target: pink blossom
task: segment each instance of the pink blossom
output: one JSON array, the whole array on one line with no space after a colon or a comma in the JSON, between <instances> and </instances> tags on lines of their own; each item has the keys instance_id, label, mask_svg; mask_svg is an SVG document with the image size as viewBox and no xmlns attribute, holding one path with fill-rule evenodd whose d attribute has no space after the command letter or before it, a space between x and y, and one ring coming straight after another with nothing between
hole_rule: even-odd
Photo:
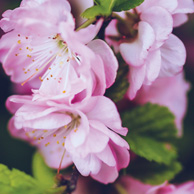
<instances>
[{"instance_id":1,"label":"pink blossom","mask_svg":"<svg viewBox=\"0 0 194 194\"><path fill-rule=\"evenodd\" d=\"M27 0L22 2L21 6L12 11L8 11L3 14L3 18L0 23L1 27L8 33L3 36L0 42L0 59L7 74L11 76L12 81L19 83L23 82L23 84L32 79L39 80L40 82L46 80L42 85L39 93L44 96L46 94L51 95L48 90L52 90L54 96L69 92L69 95L75 95L82 92L82 96L91 95L100 95L104 94L106 88L111 86L115 79L118 66L117 60L112 51L105 42L98 40L91 41L96 35L102 24L102 19L95 25L91 25L86 28L75 32L75 22L70 12L70 4L65 0L30 1ZM53 87L45 87L51 84ZM81 86L79 88L77 84Z\"/></svg>"},{"instance_id":2,"label":"pink blossom","mask_svg":"<svg viewBox=\"0 0 194 194\"><path fill-rule=\"evenodd\" d=\"M156 1L152 0L145 0L143 4L140 7L140 9L145 9L149 8L149 7L154 5L155 6L160 6L162 7L171 13L173 18L173 26L176 27L180 26L188 20L188 16L186 14L194 12L194 2L191 0L173 0L169 1L161 0Z\"/></svg>"},{"instance_id":3,"label":"pink blossom","mask_svg":"<svg viewBox=\"0 0 194 194\"><path fill-rule=\"evenodd\" d=\"M160 185L156 186L152 186L148 184L145 184L141 182L140 181L128 176L124 176L120 179L118 180L118 184L123 187L126 191L126 193L131 194L135 193L136 194L193 194L194 192L194 181L190 181L183 184L177 185L170 184L166 182Z\"/></svg>"},{"instance_id":4,"label":"pink blossom","mask_svg":"<svg viewBox=\"0 0 194 194\"><path fill-rule=\"evenodd\" d=\"M179 131L179 135L183 134L182 133L182 125L183 119L185 115L187 106L187 93L189 89L190 88L188 83L184 80L184 76L183 73L174 77L164 78L159 78L153 82L154 83L150 86L144 86L139 90L135 99L135 103L136 102L140 104L144 104L148 102L154 103L166 106L174 113L176 119L175 120L177 127Z\"/></svg>"},{"instance_id":5,"label":"pink blossom","mask_svg":"<svg viewBox=\"0 0 194 194\"><path fill-rule=\"evenodd\" d=\"M144 85L151 85L154 80L159 77L168 77L173 76L181 71L183 66L185 62L186 54L185 48L183 44L176 36L172 34L173 24L173 20L172 13L169 11L175 10L177 6L177 2L173 1L168 2L163 0L157 1L147 0L138 7L136 9L126 13L123 18L123 12L121 16L124 20L119 22L120 21L113 20L108 28L106 32L107 40L109 44L115 47L115 50L120 52L123 58L130 68L128 79L130 83L130 87L128 93L129 98L132 99L135 97L137 91ZM122 25L127 26L127 31L122 31Z\"/></svg>"},{"instance_id":6,"label":"pink blossom","mask_svg":"<svg viewBox=\"0 0 194 194\"><path fill-rule=\"evenodd\" d=\"M160 185L153 186L148 184L145 184L142 182L129 176L121 176L113 185L109 185L105 187L105 186L98 183L88 178L82 177L79 178L77 186L75 191L74 194L89 194L93 193L98 194L103 193L106 188L106 193L109 194L115 193L132 194L193 194L194 190L194 181L190 181L182 184L176 185L170 184L166 182Z\"/></svg>"},{"instance_id":7,"label":"pink blossom","mask_svg":"<svg viewBox=\"0 0 194 194\"><path fill-rule=\"evenodd\" d=\"M122 127L120 118L116 108L113 102L104 96L92 97L86 102L86 101L69 105L56 103L48 100L44 101L32 101L32 96L13 96L8 99L7 104L8 109L13 113L15 112L15 116L9 121L9 129L12 135L28 141L32 144L38 147L44 157L47 164L51 167L58 168L63 154L65 154L62 164L63 169L64 168L73 162L81 174L85 176L91 175L95 179L104 183L114 182L118 175L118 171L122 168L128 167L129 159L128 143L117 134L126 135L128 129Z\"/></svg>"}]
</instances>

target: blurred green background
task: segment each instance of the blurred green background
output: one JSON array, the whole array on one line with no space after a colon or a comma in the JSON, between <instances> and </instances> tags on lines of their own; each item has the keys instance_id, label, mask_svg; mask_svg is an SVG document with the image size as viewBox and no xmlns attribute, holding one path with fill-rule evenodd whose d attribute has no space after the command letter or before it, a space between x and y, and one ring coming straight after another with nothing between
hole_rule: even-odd
<instances>
[{"instance_id":1,"label":"blurred green background","mask_svg":"<svg viewBox=\"0 0 194 194\"><path fill-rule=\"evenodd\" d=\"M31 164L32 156L35 150L34 148L28 145L28 143L17 140L11 137L7 129L7 125L8 121L11 116L7 111L4 104L8 96L13 95L12 86L9 80L9 77L6 76L1 66L0 68L0 130L0 163L7 165L11 168L16 168L31 174ZM178 175L174 181L181 182L190 179L194 179L194 116L194 88L192 88L188 95L189 102L188 103L188 111L184 123L184 134L183 138L179 140L178 144L180 156L180 160L184 166L184 170ZM194 15L191 15L189 22L179 28L174 30L174 33L185 43L188 55L187 62L185 66L186 78L194 86ZM6 9L12 9L20 5L20 0L0 0L0 16ZM0 36L4 33L0 30Z\"/></svg>"}]
</instances>

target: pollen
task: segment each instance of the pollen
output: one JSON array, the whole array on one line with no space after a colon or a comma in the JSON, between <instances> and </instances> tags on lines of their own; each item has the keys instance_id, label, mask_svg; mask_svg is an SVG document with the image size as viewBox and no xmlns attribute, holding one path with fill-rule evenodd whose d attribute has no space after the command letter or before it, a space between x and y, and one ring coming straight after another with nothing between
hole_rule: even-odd
<instances>
[{"instance_id":1,"label":"pollen","mask_svg":"<svg viewBox=\"0 0 194 194\"><path fill-rule=\"evenodd\" d=\"M45 144L46 147L51 143L49 142Z\"/></svg>"},{"instance_id":2,"label":"pollen","mask_svg":"<svg viewBox=\"0 0 194 194\"><path fill-rule=\"evenodd\" d=\"M17 43L20 44L21 44L21 40L18 40Z\"/></svg>"},{"instance_id":3,"label":"pollen","mask_svg":"<svg viewBox=\"0 0 194 194\"><path fill-rule=\"evenodd\" d=\"M39 71L39 69L36 69L36 71Z\"/></svg>"},{"instance_id":4,"label":"pollen","mask_svg":"<svg viewBox=\"0 0 194 194\"><path fill-rule=\"evenodd\" d=\"M34 140L38 139L36 138L38 137L33 137Z\"/></svg>"},{"instance_id":5,"label":"pollen","mask_svg":"<svg viewBox=\"0 0 194 194\"><path fill-rule=\"evenodd\" d=\"M35 133L36 131L37 130L33 130L32 133Z\"/></svg>"},{"instance_id":6,"label":"pollen","mask_svg":"<svg viewBox=\"0 0 194 194\"><path fill-rule=\"evenodd\" d=\"M27 74L26 70L24 73Z\"/></svg>"},{"instance_id":7,"label":"pollen","mask_svg":"<svg viewBox=\"0 0 194 194\"><path fill-rule=\"evenodd\" d=\"M18 56L18 54L15 54L15 56Z\"/></svg>"},{"instance_id":8,"label":"pollen","mask_svg":"<svg viewBox=\"0 0 194 194\"><path fill-rule=\"evenodd\" d=\"M41 139L44 139L44 137L41 137Z\"/></svg>"},{"instance_id":9,"label":"pollen","mask_svg":"<svg viewBox=\"0 0 194 194\"><path fill-rule=\"evenodd\" d=\"M43 80L42 77L39 77L39 79L42 83Z\"/></svg>"},{"instance_id":10,"label":"pollen","mask_svg":"<svg viewBox=\"0 0 194 194\"><path fill-rule=\"evenodd\" d=\"M64 93L66 93L65 89L63 92Z\"/></svg>"},{"instance_id":11,"label":"pollen","mask_svg":"<svg viewBox=\"0 0 194 194\"><path fill-rule=\"evenodd\" d=\"M50 75L50 77L53 77L53 75Z\"/></svg>"},{"instance_id":12,"label":"pollen","mask_svg":"<svg viewBox=\"0 0 194 194\"><path fill-rule=\"evenodd\" d=\"M18 49L21 51L22 49L23 48Z\"/></svg>"},{"instance_id":13,"label":"pollen","mask_svg":"<svg viewBox=\"0 0 194 194\"><path fill-rule=\"evenodd\" d=\"M78 128L77 128L73 131L76 132L78 131Z\"/></svg>"},{"instance_id":14,"label":"pollen","mask_svg":"<svg viewBox=\"0 0 194 194\"><path fill-rule=\"evenodd\" d=\"M59 144L59 141L57 141L57 144Z\"/></svg>"},{"instance_id":15,"label":"pollen","mask_svg":"<svg viewBox=\"0 0 194 194\"><path fill-rule=\"evenodd\" d=\"M49 131L47 130L42 131L45 132L45 133Z\"/></svg>"},{"instance_id":16,"label":"pollen","mask_svg":"<svg viewBox=\"0 0 194 194\"><path fill-rule=\"evenodd\" d=\"M32 56L28 54L27 57L31 58Z\"/></svg>"},{"instance_id":17,"label":"pollen","mask_svg":"<svg viewBox=\"0 0 194 194\"><path fill-rule=\"evenodd\" d=\"M68 126L66 125L64 127L66 130Z\"/></svg>"},{"instance_id":18,"label":"pollen","mask_svg":"<svg viewBox=\"0 0 194 194\"><path fill-rule=\"evenodd\" d=\"M53 137L56 137L56 134L53 134Z\"/></svg>"},{"instance_id":19,"label":"pollen","mask_svg":"<svg viewBox=\"0 0 194 194\"><path fill-rule=\"evenodd\" d=\"M62 145L63 146L66 144L63 142Z\"/></svg>"}]
</instances>

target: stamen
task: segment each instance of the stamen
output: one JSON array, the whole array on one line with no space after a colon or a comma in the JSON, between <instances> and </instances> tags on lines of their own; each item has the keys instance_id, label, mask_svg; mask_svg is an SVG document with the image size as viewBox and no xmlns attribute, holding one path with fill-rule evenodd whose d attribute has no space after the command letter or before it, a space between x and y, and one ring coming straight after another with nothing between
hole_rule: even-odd
<instances>
[{"instance_id":1,"label":"stamen","mask_svg":"<svg viewBox=\"0 0 194 194\"><path fill-rule=\"evenodd\" d=\"M66 152L66 149L65 149L62 156L59 167L57 173L58 175L60 172L62 163Z\"/></svg>"},{"instance_id":2,"label":"stamen","mask_svg":"<svg viewBox=\"0 0 194 194\"><path fill-rule=\"evenodd\" d=\"M25 81L21 84L22 86L26 83L40 71L52 61L58 54L58 53L55 55L45 64L37 71L33 74Z\"/></svg>"}]
</instances>

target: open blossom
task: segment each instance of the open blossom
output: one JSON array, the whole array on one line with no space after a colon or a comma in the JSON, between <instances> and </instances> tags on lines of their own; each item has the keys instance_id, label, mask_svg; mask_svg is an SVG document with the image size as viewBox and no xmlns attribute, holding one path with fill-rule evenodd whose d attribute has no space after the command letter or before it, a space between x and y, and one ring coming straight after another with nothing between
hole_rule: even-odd
<instances>
[{"instance_id":1,"label":"open blossom","mask_svg":"<svg viewBox=\"0 0 194 194\"><path fill-rule=\"evenodd\" d=\"M193 181L187 182L183 184L177 185L169 184L166 182L161 185L156 186L148 185L150 184L145 184L141 182L140 181L128 176L124 176L119 179L118 184L119 184L125 189L127 194L166 194L193 194L194 192L194 183Z\"/></svg>"},{"instance_id":2,"label":"open blossom","mask_svg":"<svg viewBox=\"0 0 194 194\"><path fill-rule=\"evenodd\" d=\"M32 96L11 96L7 102L7 106L13 114L15 111L15 116L10 120L9 127L10 132L15 136L28 141L37 146L44 157L47 164L51 167L58 168L62 159L62 169L73 162L81 174L85 176L91 175L95 179L104 183L114 182L118 175L118 171L122 168L128 167L129 159L129 147L127 142L120 137L117 133L124 135L127 133L127 129L122 127L120 118L116 108L113 102L107 98L102 96L88 98L89 100L69 105L57 103L49 100L43 101L32 101Z\"/></svg>"},{"instance_id":3,"label":"open blossom","mask_svg":"<svg viewBox=\"0 0 194 194\"><path fill-rule=\"evenodd\" d=\"M179 135L183 134L182 133L182 125L183 119L185 115L187 106L187 93L189 89L190 88L188 83L184 80L184 76L183 73L180 74L173 77L163 78L159 78L155 80L151 86L143 86L138 92L136 97L134 101L139 104L144 104L148 102L155 103L166 106L174 113L176 119L175 120L177 127L179 131Z\"/></svg>"},{"instance_id":4,"label":"open blossom","mask_svg":"<svg viewBox=\"0 0 194 194\"><path fill-rule=\"evenodd\" d=\"M82 177L78 180L78 184L74 193L72 194L89 194L93 193L96 194L100 194L104 192L106 189L106 194L121 193L121 192L127 194L193 194L194 192L194 181L189 181L182 184L177 185L171 184L166 182L160 185L155 185L155 186L147 184L145 184L142 182L129 176L121 176L116 182L111 185L105 186L94 181L88 178Z\"/></svg>"},{"instance_id":5,"label":"open blossom","mask_svg":"<svg viewBox=\"0 0 194 194\"><path fill-rule=\"evenodd\" d=\"M3 30L8 33L4 35L0 41L0 59L7 74L11 76L12 81L19 83L25 84L27 81L40 79L40 83L46 80L42 85L41 94L43 97L48 88L44 86L54 85L59 95L69 92L72 96L81 93L80 95L100 95L104 94L106 88L111 86L115 79L118 66L117 60L112 51L107 45L106 43L100 40L91 41L97 34L102 22L101 20L95 25L91 25L86 28L75 32L75 22L70 12L70 4L65 0L59 0L33 1L27 0L22 2L21 7L17 8L13 11L9 10L4 13L0 25ZM52 96L56 96L55 91Z\"/></svg>"},{"instance_id":6,"label":"open blossom","mask_svg":"<svg viewBox=\"0 0 194 194\"><path fill-rule=\"evenodd\" d=\"M130 87L128 91L128 95L130 99L134 98L138 90L144 85L151 85L154 80L159 77L170 77L175 75L181 71L185 62L186 54L185 48L183 44L176 36L172 34L172 31L174 24L175 13L190 13L194 11L193 7L188 6L191 4L193 6L193 2L184 3L181 1L160 1L146 0L134 10L125 13L121 13L122 21L113 20L110 24L106 31L106 36L108 43L114 47L116 52L120 52L123 58L130 68L128 79L130 83Z\"/></svg>"},{"instance_id":7,"label":"open blossom","mask_svg":"<svg viewBox=\"0 0 194 194\"><path fill-rule=\"evenodd\" d=\"M169 11L172 15L173 19L173 26L176 27L180 26L188 20L188 16L186 14L194 12L194 4L192 0L173 0L169 1L161 0L157 1L151 0L146 0L140 7L140 9L146 9L150 7L151 6L158 6L158 5L164 8Z\"/></svg>"}]
</instances>

